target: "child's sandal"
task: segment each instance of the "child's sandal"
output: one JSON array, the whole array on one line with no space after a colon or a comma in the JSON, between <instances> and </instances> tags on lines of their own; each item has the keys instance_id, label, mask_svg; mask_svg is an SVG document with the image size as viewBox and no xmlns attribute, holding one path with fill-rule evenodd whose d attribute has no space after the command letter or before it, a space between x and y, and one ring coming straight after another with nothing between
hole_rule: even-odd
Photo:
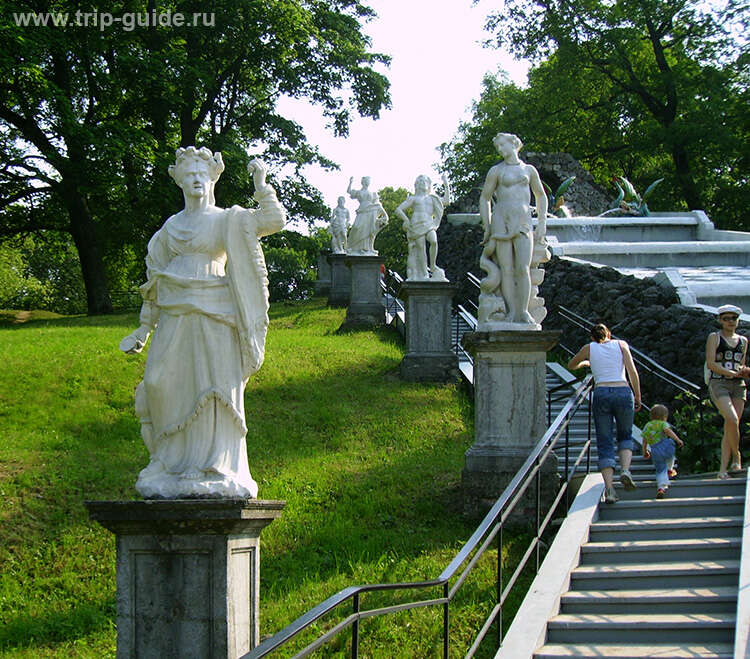
<instances>
[{"instance_id":1,"label":"child's sandal","mask_svg":"<svg viewBox=\"0 0 750 659\"><path fill-rule=\"evenodd\" d=\"M716 478L721 480L725 480L729 478L729 476L727 472L718 472Z\"/></svg>"}]
</instances>

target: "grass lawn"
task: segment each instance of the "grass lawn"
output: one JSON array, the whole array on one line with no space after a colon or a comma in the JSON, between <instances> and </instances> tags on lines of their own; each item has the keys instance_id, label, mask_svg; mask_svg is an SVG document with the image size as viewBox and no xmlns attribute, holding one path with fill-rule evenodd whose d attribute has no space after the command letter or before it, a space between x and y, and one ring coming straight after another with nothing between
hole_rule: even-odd
<instances>
[{"instance_id":1,"label":"grass lawn","mask_svg":"<svg viewBox=\"0 0 750 659\"><path fill-rule=\"evenodd\" d=\"M390 330L336 334L345 310L329 309L318 299L306 303L273 305L264 367L247 385L246 400L250 469L260 488L260 498L287 500L285 513L262 534L261 636L274 633L319 602L350 584L435 579L476 527L461 517L460 478L464 453L473 438L473 405L459 386L403 383L394 375L404 352L400 337ZM98 317L36 318L0 311L0 657L115 657L115 536L88 520L82 501L89 499L135 499L134 479L148 459L133 408L133 390L143 374L145 355L125 356L117 348L120 339L137 326L137 314ZM361 653L367 657L432 657L440 654L442 622L440 607L366 621L361 626ZM493 602L495 552L482 561L451 607L451 636L456 656L462 656ZM344 656L350 635L346 631L320 655ZM508 564L517 558L517 539L508 535L503 557ZM376 596L363 598L363 608L379 601Z\"/></svg>"}]
</instances>

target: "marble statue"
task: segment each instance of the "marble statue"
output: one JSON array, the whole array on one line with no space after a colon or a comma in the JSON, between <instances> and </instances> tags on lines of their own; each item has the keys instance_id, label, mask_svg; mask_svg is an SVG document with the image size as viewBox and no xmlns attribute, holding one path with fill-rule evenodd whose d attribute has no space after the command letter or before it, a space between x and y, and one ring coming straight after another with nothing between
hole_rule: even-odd
<instances>
[{"instance_id":1,"label":"marble statue","mask_svg":"<svg viewBox=\"0 0 750 659\"><path fill-rule=\"evenodd\" d=\"M247 382L263 363L268 319L267 273L259 238L283 229L286 214L271 186L266 183L266 165L255 159L247 166L254 179L257 211L234 206L226 210L215 206L214 186L224 168L221 154L191 147L177 149L175 163L168 172L184 193L185 209L170 217L148 243L147 280L140 288L143 299L139 328L123 339L119 348L127 353L140 352L153 332L142 382L136 388L136 412L140 419L142 436L150 455L150 463L138 476L136 489L144 498L257 497L257 486L248 469L243 393Z\"/></svg>"},{"instance_id":2,"label":"marble statue","mask_svg":"<svg viewBox=\"0 0 750 659\"><path fill-rule=\"evenodd\" d=\"M337 206L333 209L330 224L330 229L332 237L331 246L331 250L333 254L342 254L346 253L347 237L347 233L349 226L350 213L345 206L345 197L339 196L337 202Z\"/></svg>"},{"instance_id":3,"label":"marble statue","mask_svg":"<svg viewBox=\"0 0 750 659\"><path fill-rule=\"evenodd\" d=\"M541 329L541 322L546 315L544 300L536 296L545 272L538 266L550 258L546 237L547 198L537 170L520 160L518 153L523 143L517 136L500 132L492 141L504 160L491 168L487 175L480 198L479 208L484 230L483 249L480 259L480 266L487 274L480 284L478 319L478 330L527 329ZM533 229L530 199L531 191L535 197L537 216L537 228Z\"/></svg>"},{"instance_id":4,"label":"marble statue","mask_svg":"<svg viewBox=\"0 0 750 659\"><path fill-rule=\"evenodd\" d=\"M445 205L451 202L448 179L443 174L444 194L442 199L432 192L432 183L429 177L420 174L415 181L415 194L411 195L397 207L395 212L403 221L403 227L407 235L408 254L407 259L407 280L422 280L447 281L444 270L436 265L438 246L436 231L441 221ZM408 217L405 211L412 208L412 217ZM427 258L427 247L429 243L429 268Z\"/></svg>"},{"instance_id":5,"label":"marble statue","mask_svg":"<svg viewBox=\"0 0 750 659\"><path fill-rule=\"evenodd\" d=\"M354 221L348 233L346 252L350 255L378 255L374 247L374 242L377 234L387 223L389 218L380 201L377 192L369 191L370 177L364 176L361 180L362 187L360 190L352 189L353 177L351 177L347 191L351 198L359 202Z\"/></svg>"}]
</instances>

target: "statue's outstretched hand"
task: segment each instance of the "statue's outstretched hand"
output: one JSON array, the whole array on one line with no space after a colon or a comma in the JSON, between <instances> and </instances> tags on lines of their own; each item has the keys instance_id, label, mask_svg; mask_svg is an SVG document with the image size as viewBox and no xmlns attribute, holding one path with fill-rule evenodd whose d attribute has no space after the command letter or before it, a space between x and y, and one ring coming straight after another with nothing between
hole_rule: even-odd
<instances>
[{"instance_id":1,"label":"statue's outstretched hand","mask_svg":"<svg viewBox=\"0 0 750 659\"><path fill-rule=\"evenodd\" d=\"M133 354L140 353L144 347L150 334L149 328L143 325L141 326L122 340L119 345L120 350L128 354Z\"/></svg>"},{"instance_id":2,"label":"statue's outstretched hand","mask_svg":"<svg viewBox=\"0 0 750 659\"><path fill-rule=\"evenodd\" d=\"M248 172L252 174L256 192L264 190L267 186L266 177L268 169L266 164L257 158L250 161L248 165Z\"/></svg>"}]
</instances>

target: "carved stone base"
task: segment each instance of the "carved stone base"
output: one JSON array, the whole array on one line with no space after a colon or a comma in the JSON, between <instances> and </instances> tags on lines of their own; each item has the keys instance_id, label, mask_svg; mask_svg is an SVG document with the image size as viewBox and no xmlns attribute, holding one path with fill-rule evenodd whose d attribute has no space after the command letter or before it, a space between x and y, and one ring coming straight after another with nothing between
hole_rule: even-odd
<instances>
[{"instance_id":1,"label":"carved stone base","mask_svg":"<svg viewBox=\"0 0 750 659\"><path fill-rule=\"evenodd\" d=\"M328 259L331 269L331 280L330 289L328 295L328 305L336 307L348 306L351 294L351 273L349 268L346 263L348 256L345 254L329 254Z\"/></svg>"},{"instance_id":2,"label":"carved stone base","mask_svg":"<svg viewBox=\"0 0 750 659\"><path fill-rule=\"evenodd\" d=\"M242 499L95 501L86 502L90 517L117 535L117 657L133 659L235 659L256 646L259 638L260 532L281 514L286 502Z\"/></svg>"},{"instance_id":3,"label":"carved stone base","mask_svg":"<svg viewBox=\"0 0 750 659\"><path fill-rule=\"evenodd\" d=\"M559 342L559 331L498 331L466 333L463 338L464 347L474 356L475 440L466 455L466 464L463 474L466 512L474 514L487 503L493 503L505 489L546 430L546 391L545 386L546 352ZM553 466L545 465L544 471L554 471Z\"/></svg>"},{"instance_id":4,"label":"carved stone base","mask_svg":"<svg viewBox=\"0 0 750 659\"><path fill-rule=\"evenodd\" d=\"M328 296L331 289L331 266L328 260L331 251L327 249L321 251L318 256L317 263L317 278L315 282L314 292L316 296Z\"/></svg>"},{"instance_id":5,"label":"carved stone base","mask_svg":"<svg viewBox=\"0 0 750 659\"><path fill-rule=\"evenodd\" d=\"M346 263L351 272L351 290L346 319L341 329L379 326L385 324L385 309L380 281L382 257L375 255L367 255L357 256L351 255L346 257Z\"/></svg>"},{"instance_id":6,"label":"carved stone base","mask_svg":"<svg viewBox=\"0 0 750 659\"><path fill-rule=\"evenodd\" d=\"M402 284L399 295L405 302L406 312L406 328L405 335L407 352L400 365L400 372L403 379L411 381L453 381L461 377L458 368L458 358L451 349L450 321L451 301L458 287L453 284L433 280L419 281L407 281Z\"/></svg>"}]
</instances>

